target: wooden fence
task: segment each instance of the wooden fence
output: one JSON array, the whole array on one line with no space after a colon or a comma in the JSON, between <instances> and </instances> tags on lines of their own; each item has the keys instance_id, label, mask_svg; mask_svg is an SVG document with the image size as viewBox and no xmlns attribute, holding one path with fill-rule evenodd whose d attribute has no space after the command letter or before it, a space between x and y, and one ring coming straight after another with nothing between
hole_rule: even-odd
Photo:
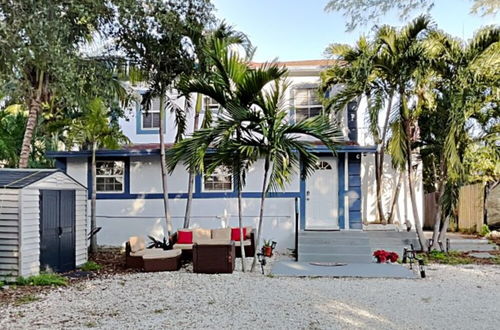
<instances>
[{"instance_id":1,"label":"wooden fence","mask_svg":"<svg viewBox=\"0 0 500 330\"><path fill-rule=\"evenodd\" d=\"M460 189L458 207L457 205L458 217L458 229L462 230L471 231L469 230L479 231L483 225L484 217L484 186L481 182L477 184L469 185L465 186ZM432 229L434 224L436 212L436 192L425 194L424 201L424 229Z\"/></svg>"},{"instance_id":2,"label":"wooden fence","mask_svg":"<svg viewBox=\"0 0 500 330\"><path fill-rule=\"evenodd\" d=\"M465 186L460 189L458 208L458 228L464 230L474 230L479 231L484 223L484 185L481 183Z\"/></svg>"}]
</instances>

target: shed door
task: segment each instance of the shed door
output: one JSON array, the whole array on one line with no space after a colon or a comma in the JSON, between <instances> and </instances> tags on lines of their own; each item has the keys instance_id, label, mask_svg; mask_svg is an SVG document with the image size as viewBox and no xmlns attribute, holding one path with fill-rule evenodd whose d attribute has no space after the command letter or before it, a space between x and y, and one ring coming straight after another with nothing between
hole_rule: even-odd
<instances>
[{"instance_id":1,"label":"shed door","mask_svg":"<svg viewBox=\"0 0 500 330\"><path fill-rule=\"evenodd\" d=\"M75 190L40 190L40 237L41 241L40 262L41 269L49 268L58 272L63 272L71 270L75 268Z\"/></svg>"}]
</instances>

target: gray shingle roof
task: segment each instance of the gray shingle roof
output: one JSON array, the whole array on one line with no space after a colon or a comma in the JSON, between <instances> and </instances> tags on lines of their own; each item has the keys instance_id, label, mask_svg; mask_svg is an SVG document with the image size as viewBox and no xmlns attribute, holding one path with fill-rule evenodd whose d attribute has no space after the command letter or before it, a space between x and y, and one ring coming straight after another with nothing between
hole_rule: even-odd
<instances>
[{"instance_id":1,"label":"gray shingle roof","mask_svg":"<svg viewBox=\"0 0 500 330\"><path fill-rule=\"evenodd\" d=\"M0 188L6 188L17 189L25 187L42 179L56 172L58 170L38 169L0 169Z\"/></svg>"}]
</instances>

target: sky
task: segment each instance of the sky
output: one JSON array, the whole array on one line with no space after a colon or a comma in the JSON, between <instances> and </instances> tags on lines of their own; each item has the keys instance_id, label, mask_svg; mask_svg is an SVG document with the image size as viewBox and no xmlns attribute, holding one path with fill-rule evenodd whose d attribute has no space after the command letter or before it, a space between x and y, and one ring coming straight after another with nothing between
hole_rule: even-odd
<instances>
[{"instance_id":1,"label":"sky","mask_svg":"<svg viewBox=\"0 0 500 330\"><path fill-rule=\"evenodd\" d=\"M352 32L345 32L345 24L346 20L341 13L326 13L323 9L328 0L213 0L216 10L216 16L232 25L238 30L247 34L257 50L254 59L256 61L266 61L277 59L283 61L294 60L317 59L324 58L323 52L330 43L345 43L352 44L361 34L369 32L374 23L359 28ZM476 30L482 26L490 24L500 24L500 17L490 17L484 18L470 14L471 0L435 0L435 5L431 12L431 16L439 28L450 34L466 39L471 38ZM390 15L380 19L379 24L388 24L396 26L400 26L406 23L398 20L396 15ZM411 15L417 16L418 12Z\"/></svg>"}]
</instances>

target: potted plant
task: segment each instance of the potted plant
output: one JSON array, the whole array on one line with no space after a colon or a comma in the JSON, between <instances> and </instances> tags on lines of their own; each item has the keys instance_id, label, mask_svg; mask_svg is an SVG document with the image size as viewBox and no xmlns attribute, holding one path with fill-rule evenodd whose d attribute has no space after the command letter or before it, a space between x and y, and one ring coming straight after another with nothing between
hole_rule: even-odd
<instances>
[{"instance_id":1,"label":"potted plant","mask_svg":"<svg viewBox=\"0 0 500 330\"><path fill-rule=\"evenodd\" d=\"M272 242L271 240L264 240L264 244L262 248L262 252L264 256L269 257L271 257L273 253L273 249Z\"/></svg>"}]
</instances>

